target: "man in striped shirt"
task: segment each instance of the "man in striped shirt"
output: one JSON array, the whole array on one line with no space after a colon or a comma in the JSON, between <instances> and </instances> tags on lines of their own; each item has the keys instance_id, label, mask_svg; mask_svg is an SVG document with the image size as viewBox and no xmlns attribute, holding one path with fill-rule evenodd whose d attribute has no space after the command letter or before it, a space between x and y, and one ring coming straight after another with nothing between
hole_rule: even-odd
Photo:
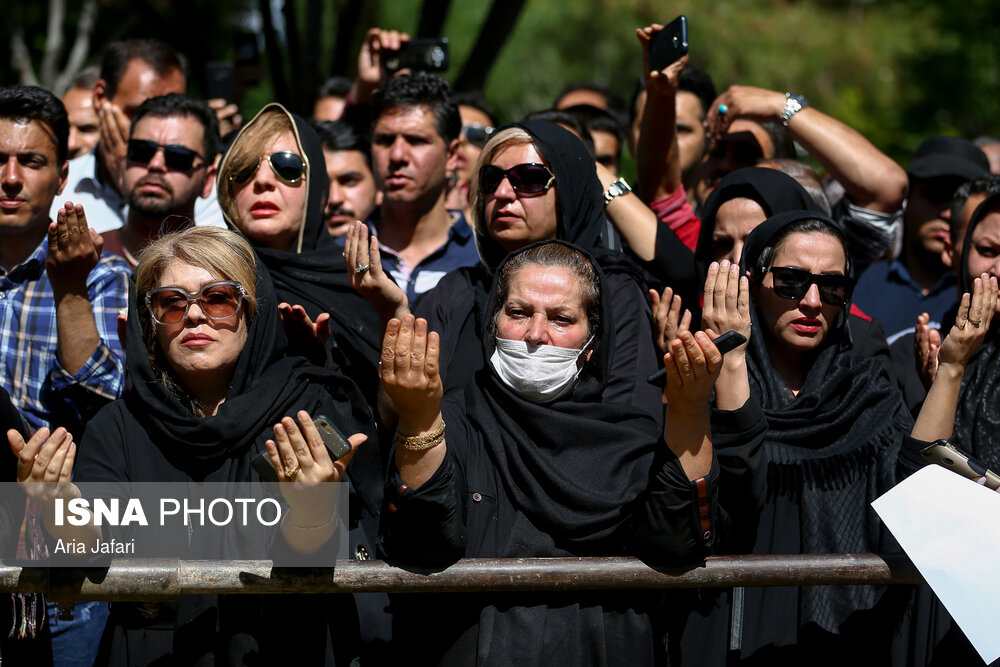
<instances>
[{"instance_id":1,"label":"man in striped shirt","mask_svg":"<svg viewBox=\"0 0 1000 667\"><path fill-rule=\"evenodd\" d=\"M37 87L14 86L0 89L0 379L31 428L66 426L78 440L84 423L99 407L121 395L124 375L123 354L116 333L116 317L127 304L128 266L118 258L101 254L101 238L88 227L82 207L66 203L53 222L49 213L53 199L60 193L67 179L68 119L62 103L49 92Z\"/></svg>"}]
</instances>

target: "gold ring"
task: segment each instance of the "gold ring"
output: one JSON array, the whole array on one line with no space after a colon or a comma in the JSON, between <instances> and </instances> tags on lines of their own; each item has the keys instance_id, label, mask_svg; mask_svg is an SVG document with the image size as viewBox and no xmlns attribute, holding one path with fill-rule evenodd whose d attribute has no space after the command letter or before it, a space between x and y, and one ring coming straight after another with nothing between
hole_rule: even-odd
<instances>
[{"instance_id":1,"label":"gold ring","mask_svg":"<svg viewBox=\"0 0 1000 667\"><path fill-rule=\"evenodd\" d=\"M286 477L290 480L294 480L300 470L298 466L293 467L295 468L290 468L286 466L283 471Z\"/></svg>"},{"instance_id":2,"label":"gold ring","mask_svg":"<svg viewBox=\"0 0 1000 667\"><path fill-rule=\"evenodd\" d=\"M964 323L959 324L956 320L955 327L958 328L960 330L964 330L965 327L966 329L966 324Z\"/></svg>"}]
</instances>

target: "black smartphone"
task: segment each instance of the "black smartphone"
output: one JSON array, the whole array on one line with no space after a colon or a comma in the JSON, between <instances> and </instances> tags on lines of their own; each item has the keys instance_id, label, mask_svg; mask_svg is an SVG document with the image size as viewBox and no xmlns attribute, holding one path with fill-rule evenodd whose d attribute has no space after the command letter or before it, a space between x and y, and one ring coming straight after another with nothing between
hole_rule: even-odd
<instances>
[{"instance_id":1,"label":"black smartphone","mask_svg":"<svg viewBox=\"0 0 1000 667\"><path fill-rule=\"evenodd\" d=\"M675 62L689 51L687 20L686 15L680 15L660 31L653 36L650 48L650 72L659 71Z\"/></svg>"},{"instance_id":2,"label":"black smartphone","mask_svg":"<svg viewBox=\"0 0 1000 667\"><path fill-rule=\"evenodd\" d=\"M235 102L235 64L228 61L211 61L206 64L205 77L205 99L223 99L230 103Z\"/></svg>"},{"instance_id":3,"label":"black smartphone","mask_svg":"<svg viewBox=\"0 0 1000 667\"><path fill-rule=\"evenodd\" d=\"M976 480L982 477L986 477L986 486L994 490L1000 488L1000 476L987 468L979 462L965 454L947 440L941 439L920 450L922 457L928 460L951 470L969 479Z\"/></svg>"},{"instance_id":4,"label":"black smartphone","mask_svg":"<svg viewBox=\"0 0 1000 667\"><path fill-rule=\"evenodd\" d=\"M448 38L417 38L401 44L399 51L387 52L384 57L385 68L389 72L395 72L402 69L420 70L431 72L442 72L447 70L450 64L448 42Z\"/></svg>"},{"instance_id":5,"label":"black smartphone","mask_svg":"<svg viewBox=\"0 0 1000 667\"><path fill-rule=\"evenodd\" d=\"M746 337L735 331L730 331L723 334L713 341L715 345L722 355L726 355L725 354L746 342ZM666 369L661 369L647 377L647 382L655 386L664 387L665 385Z\"/></svg>"}]
</instances>

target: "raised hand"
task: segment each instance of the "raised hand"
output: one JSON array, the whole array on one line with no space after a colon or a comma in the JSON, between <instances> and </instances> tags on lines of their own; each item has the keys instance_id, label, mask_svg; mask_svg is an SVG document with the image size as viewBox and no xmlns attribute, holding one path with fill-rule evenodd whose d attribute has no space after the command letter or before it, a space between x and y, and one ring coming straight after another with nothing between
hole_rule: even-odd
<instances>
[{"instance_id":1,"label":"raised hand","mask_svg":"<svg viewBox=\"0 0 1000 667\"><path fill-rule=\"evenodd\" d=\"M110 174L110 180L117 188L122 189L122 182L131 122L123 110L118 105L106 100L97 111L99 119L100 141L100 149L105 157L104 164Z\"/></svg>"},{"instance_id":2,"label":"raised hand","mask_svg":"<svg viewBox=\"0 0 1000 667\"><path fill-rule=\"evenodd\" d=\"M686 54L660 71L650 71L650 50L653 37L665 27L660 24L652 24L636 30L637 38L642 46L643 54L643 71L647 88L653 92L661 88L667 91L676 92L682 71L689 61L689 55Z\"/></svg>"},{"instance_id":3,"label":"raised hand","mask_svg":"<svg viewBox=\"0 0 1000 667\"><path fill-rule=\"evenodd\" d=\"M951 366L964 369L987 335L997 306L998 296L998 279L985 274L975 279L972 294L965 293L959 306L955 322L948 334L941 343L939 355L939 366Z\"/></svg>"},{"instance_id":4,"label":"raised hand","mask_svg":"<svg viewBox=\"0 0 1000 667\"><path fill-rule=\"evenodd\" d=\"M67 430L59 426L54 432L44 427L38 430L26 443L18 431L12 429L7 432L9 446L18 459L17 468L17 481L28 495L39 502L48 509L57 497L79 497L79 492L71 480L76 451L76 446Z\"/></svg>"},{"instance_id":5,"label":"raised hand","mask_svg":"<svg viewBox=\"0 0 1000 667\"><path fill-rule=\"evenodd\" d=\"M743 335L749 340L751 333L749 282L746 276L741 274L738 264L732 264L726 259L720 263L713 262L709 267L704 290L702 318L702 328L717 335L730 331L735 331ZM741 353L747 347L745 343L732 352Z\"/></svg>"},{"instance_id":6,"label":"raised hand","mask_svg":"<svg viewBox=\"0 0 1000 667\"><path fill-rule=\"evenodd\" d=\"M96 231L89 229L84 211L81 205L67 201L57 214L56 221L49 223L48 234L49 249L46 264L46 271L55 292L80 291L86 292L87 278L100 259L103 241Z\"/></svg>"},{"instance_id":7,"label":"raised hand","mask_svg":"<svg viewBox=\"0 0 1000 667\"><path fill-rule=\"evenodd\" d=\"M439 371L440 338L436 332L428 332L427 322L423 318L417 319L408 314L401 321L394 318L387 325L383 343L380 367L382 387L392 401L399 417L398 429L400 433L411 435L432 429L439 418L443 387Z\"/></svg>"},{"instance_id":8,"label":"raised hand","mask_svg":"<svg viewBox=\"0 0 1000 667\"><path fill-rule=\"evenodd\" d=\"M372 304L384 323L393 317L401 318L409 312L407 295L383 269L377 239L373 234L369 240L369 231L365 224L358 221L349 230L345 238L344 258L349 281L353 288Z\"/></svg>"},{"instance_id":9,"label":"raised hand","mask_svg":"<svg viewBox=\"0 0 1000 667\"><path fill-rule=\"evenodd\" d=\"M654 290L649 290L652 306L652 313L654 328L655 342L661 355L669 352L671 343L680 333L688 331L692 317L691 312L682 308L681 296L674 294L672 288L668 287L664 291L662 297Z\"/></svg>"},{"instance_id":10,"label":"raised hand","mask_svg":"<svg viewBox=\"0 0 1000 667\"><path fill-rule=\"evenodd\" d=\"M301 350L308 359L318 359L325 358L325 346L331 334L329 313L320 313L315 322L311 319L302 306L283 302L278 305L279 314L287 337L289 341L289 350Z\"/></svg>"},{"instance_id":11,"label":"raised hand","mask_svg":"<svg viewBox=\"0 0 1000 667\"><path fill-rule=\"evenodd\" d=\"M925 388L929 389L937 374L941 341L941 332L929 326L930 318L929 314L925 312L918 316L915 327L914 342L916 366L918 374Z\"/></svg>"},{"instance_id":12,"label":"raised hand","mask_svg":"<svg viewBox=\"0 0 1000 667\"><path fill-rule=\"evenodd\" d=\"M666 383L664 391L664 398L671 411L679 409L685 412L707 412L715 382L721 372L723 356L705 332L700 331L695 333L683 332L670 344L670 351L665 355Z\"/></svg>"}]
</instances>

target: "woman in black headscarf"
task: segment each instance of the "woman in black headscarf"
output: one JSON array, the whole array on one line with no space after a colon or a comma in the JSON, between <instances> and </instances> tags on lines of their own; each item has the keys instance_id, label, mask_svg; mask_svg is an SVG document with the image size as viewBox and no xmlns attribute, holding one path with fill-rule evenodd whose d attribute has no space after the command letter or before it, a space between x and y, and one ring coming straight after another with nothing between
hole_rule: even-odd
<instances>
[{"instance_id":1,"label":"woman in black headscarf","mask_svg":"<svg viewBox=\"0 0 1000 667\"><path fill-rule=\"evenodd\" d=\"M377 314L349 283L339 249L326 231L323 216L330 187L321 143L314 129L305 121L278 104L270 104L242 128L219 165L218 198L227 222L246 236L269 271L279 299L290 306L282 306L282 317L301 326L328 323L330 334L327 346L331 351L333 362L359 385L364 395L373 403L376 389L376 368L380 335ZM266 163L271 169L258 168Z\"/></svg>"},{"instance_id":2,"label":"woman in black headscarf","mask_svg":"<svg viewBox=\"0 0 1000 667\"><path fill-rule=\"evenodd\" d=\"M436 363L442 340L412 316L390 321L383 348L381 380L400 412L393 466L387 487L391 509L383 514L383 547L392 560L427 566L446 565L461 557L547 557L640 554L659 560L691 562L701 558L715 538L714 514L703 524L696 510L701 499L714 509L714 466L708 434L708 401L721 356L703 332L677 342L667 363L673 374L666 394L671 401L665 430L637 407L601 401L616 342L613 308L603 291L603 272L594 260L566 243L543 242L513 253L499 265L486 305L486 332L480 343L489 362L463 390L444 398ZM419 644L424 664L655 664L663 656L650 613L659 597L633 594L547 594L400 598L394 638L405 652ZM676 360L682 357L688 371L681 387Z\"/></svg>"},{"instance_id":3,"label":"woman in black headscarf","mask_svg":"<svg viewBox=\"0 0 1000 667\"><path fill-rule=\"evenodd\" d=\"M546 121L530 121L504 127L493 134L480 155L470 192L476 242L482 264L450 273L414 306L414 312L427 319L432 329L442 334L441 374L447 390L464 387L485 363L481 346L486 324L485 306L496 267L506 254L539 240L554 239L569 242L593 254L606 276L605 296L614 308L618 346L613 355L604 392L605 401L633 404L662 419L659 392L643 380L657 365L644 283L635 265L621 252L606 250L604 205L593 159L575 134ZM380 269L377 244L369 245L365 229L358 225L348 236L346 251L348 266L371 264L372 269L358 275L359 288L391 306L378 307L385 320L409 312L400 290Z\"/></svg>"},{"instance_id":4,"label":"woman in black headscarf","mask_svg":"<svg viewBox=\"0 0 1000 667\"><path fill-rule=\"evenodd\" d=\"M854 281L845 238L836 223L812 211L792 211L769 218L749 233L739 266L723 271L713 263L708 278L718 289L707 288L702 325L715 331L738 330L749 337L749 344L728 354L719 380L712 419L713 442L723 472L720 501L733 517L733 535L726 551L757 554L884 552L891 539L868 504L895 483L902 439L911 425L899 392L878 362L849 354L853 344L848 312ZM685 663L702 665L757 664L803 664L822 656L839 662L856 655L862 645L871 664L888 664L891 638L905 600L876 586L849 587L752 588L723 592L702 591L676 622L684 625L679 649Z\"/></svg>"},{"instance_id":5,"label":"woman in black headscarf","mask_svg":"<svg viewBox=\"0 0 1000 667\"><path fill-rule=\"evenodd\" d=\"M333 463L322 448L315 458L296 453L291 447L319 438L309 416L326 415L357 445L373 432L370 411L354 385L344 376L311 365L300 357L288 356L273 287L246 240L234 232L212 228L193 228L160 238L143 251L135 276L135 289L130 296L126 350L130 384L123 398L108 405L88 424L75 461L72 439L48 443L19 476L20 481L49 481L49 468L60 469L62 479L78 482L248 482L260 479L252 461L266 451L283 491L303 481L340 481L349 457ZM287 598L190 596L157 605L114 603L98 660L103 664L242 664L255 654L274 661L287 650L271 626ZM318 504L313 495L305 502L289 498L290 510L274 540L278 552L320 550L333 534L332 508ZM333 650L345 663L358 654L356 613L351 597L331 601L330 615L352 631L344 632ZM324 664L326 616L307 612L298 622L303 638L303 659L312 664ZM35 437L25 447L40 447Z\"/></svg>"}]
</instances>

